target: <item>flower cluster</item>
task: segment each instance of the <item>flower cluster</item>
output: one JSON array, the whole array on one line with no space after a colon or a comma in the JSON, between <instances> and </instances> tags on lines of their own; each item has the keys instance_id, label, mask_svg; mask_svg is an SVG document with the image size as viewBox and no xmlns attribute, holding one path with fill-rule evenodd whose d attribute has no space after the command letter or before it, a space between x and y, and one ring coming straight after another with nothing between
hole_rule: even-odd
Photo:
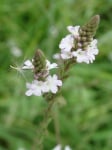
<instances>
[{"instance_id":1,"label":"flower cluster","mask_svg":"<svg viewBox=\"0 0 112 150\"><path fill-rule=\"evenodd\" d=\"M62 150L62 146L60 144L56 146L53 150ZM70 146L66 145L68 146L65 146L64 150L71 150Z\"/></svg>"},{"instance_id":2,"label":"flower cluster","mask_svg":"<svg viewBox=\"0 0 112 150\"><path fill-rule=\"evenodd\" d=\"M95 39L89 44L91 45L88 45L86 50L82 50L81 48L77 49L78 50L73 52L73 57L76 57L76 61L79 63L86 62L84 63L90 64L88 63L93 63L93 62L95 59L95 55L99 54L98 53L97 44L97 40Z\"/></svg>"},{"instance_id":3,"label":"flower cluster","mask_svg":"<svg viewBox=\"0 0 112 150\"><path fill-rule=\"evenodd\" d=\"M99 15L96 15L85 25L81 27L79 25L77 26L68 26L67 29L69 32L69 34L64 37L61 41L59 45L59 47L61 50L59 54L55 54L54 57L54 58L58 60L61 59L59 66L58 67L56 63L52 63L52 65L46 58L42 51L38 49L36 52L32 61L29 60L25 61L23 66L22 69L32 69L34 74L34 81L33 79L32 83L27 83L26 85L27 89L26 94L28 96L34 95L36 96L40 96L44 94L45 93L49 93L49 92L54 94L58 92L59 87L62 86L62 81L58 79L58 77L56 74L52 75L50 75L50 71L51 69L59 67L60 77L63 80L65 76L64 77L64 72L65 74L68 68L69 70L70 64L71 64L75 62L80 63L87 63L87 64L91 63L95 60L95 56L98 54L97 41L97 40L93 38L95 34L100 20ZM67 63L65 62L66 60L67 62Z\"/></svg>"},{"instance_id":4,"label":"flower cluster","mask_svg":"<svg viewBox=\"0 0 112 150\"><path fill-rule=\"evenodd\" d=\"M55 94L58 90L58 86L62 86L62 81L58 79L58 77L55 73L52 77L49 73L48 75L49 71L50 70L54 68L57 68L57 64L56 63L52 63L52 65L47 59L46 61L46 65L47 75L44 80L38 80L36 79L31 82L33 83L26 83L26 86L28 90L27 90L25 94L28 96L34 95L37 96L41 96L42 94L50 92ZM23 67L21 68L24 69L34 69L34 65L33 64L30 60L26 60L24 63Z\"/></svg>"},{"instance_id":5,"label":"flower cluster","mask_svg":"<svg viewBox=\"0 0 112 150\"><path fill-rule=\"evenodd\" d=\"M89 44L86 42L85 41L86 45L86 48L85 48L81 45L83 44L81 40L79 39L81 39L80 32L80 26L74 26L76 27L70 26L67 27L68 30L71 34L68 35L62 39L59 45L60 50L61 48L61 53L59 54L55 54L54 57L56 59L64 59L64 60L73 58L77 61L75 62L81 63L83 62L88 64L93 62L95 59L95 55L97 55L98 54L97 41L96 39L91 38ZM84 37L83 40L86 40L86 37Z\"/></svg>"}]
</instances>

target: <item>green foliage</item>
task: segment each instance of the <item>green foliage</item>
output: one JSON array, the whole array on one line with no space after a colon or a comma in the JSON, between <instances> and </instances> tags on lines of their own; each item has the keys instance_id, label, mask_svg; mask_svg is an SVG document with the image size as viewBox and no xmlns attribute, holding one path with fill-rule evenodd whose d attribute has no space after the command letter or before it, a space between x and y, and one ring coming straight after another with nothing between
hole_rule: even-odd
<instances>
[{"instance_id":1,"label":"green foliage","mask_svg":"<svg viewBox=\"0 0 112 150\"><path fill-rule=\"evenodd\" d=\"M36 49L39 48L43 50L48 58L52 60L52 54L58 52L59 50L58 46L61 39L67 33L66 26L69 25L82 25L94 15L98 13L101 17L101 22L96 36L99 40L99 48L100 52L96 59L95 63L89 65L85 64L76 64L70 71L71 77L64 83L62 91L63 96L59 97L59 110L57 107L53 113L55 119L50 123L44 144L44 150L51 150L59 141L64 145L70 145L73 150L112 150L112 74L112 24L112 1L110 0L66 0L15 0L0 0L0 56L0 124L0 150L19 150L19 148L23 148L26 150L31 150L33 141L36 137L36 133L39 124L43 118L43 113L47 105L43 99L39 97L25 97L25 85L26 81L29 81L29 75L24 72L20 74L10 68L10 65L20 65L26 58L32 58ZM12 51L14 45L15 46L22 50L22 56L16 57ZM58 129L60 133L57 133Z\"/></svg>"}]
</instances>

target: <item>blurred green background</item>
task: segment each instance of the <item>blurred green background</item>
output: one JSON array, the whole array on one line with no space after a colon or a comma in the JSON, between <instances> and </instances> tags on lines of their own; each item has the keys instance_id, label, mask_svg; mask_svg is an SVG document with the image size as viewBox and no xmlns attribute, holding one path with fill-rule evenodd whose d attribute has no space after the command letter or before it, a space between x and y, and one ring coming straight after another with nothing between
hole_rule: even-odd
<instances>
[{"instance_id":1,"label":"blurred green background","mask_svg":"<svg viewBox=\"0 0 112 150\"><path fill-rule=\"evenodd\" d=\"M54 120L50 123L46 137L43 145L45 150L51 150L59 141L64 145L70 145L73 150L112 150L112 0L38 0L0 0L0 150L31 150L33 141L36 137L36 132L39 123L42 119L43 113L47 105L43 98L37 97L26 97L25 94L26 87L25 86L26 81L29 81L29 75L22 75L15 70L11 69L10 65L16 66L17 65L21 65L27 58L32 58L36 48L41 48L45 53L48 58L52 61L52 55L57 52L60 52L58 46L61 39L67 34L66 26L71 25L84 25L93 15L100 14L101 18L101 22L96 37L99 41L98 46L100 52L94 63L89 65L85 64L77 64L70 70L71 78L67 79L63 86L62 93L63 97L60 98L62 102L60 105L59 109L54 110Z\"/></svg>"}]
</instances>

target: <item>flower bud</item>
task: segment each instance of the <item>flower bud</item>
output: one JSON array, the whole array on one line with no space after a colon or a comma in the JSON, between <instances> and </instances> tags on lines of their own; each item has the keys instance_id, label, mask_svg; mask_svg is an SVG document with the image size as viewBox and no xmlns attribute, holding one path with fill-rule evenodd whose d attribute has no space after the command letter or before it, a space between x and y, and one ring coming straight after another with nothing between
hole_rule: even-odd
<instances>
[{"instance_id":1,"label":"flower bud","mask_svg":"<svg viewBox=\"0 0 112 150\"><path fill-rule=\"evenodd\" d=\"M92 17L92 19L85 25L81 27L80 27L79 31L79 35L81 40L79 40L77 41L81 43L83 48L85 49L90 43L94 36L98 27L100 19L99 15L95 15L97 16Z\"/></svg>"},{"instance_id":2,"label":"flower bud","mask_svg":"<svg viewBox=\"0 0 112 150\"><path fill-rule=\"evenodd\" d=\"M33 60L34 70L34 75L35 79L37 79L41 78L41 79L45 76L46 72L46 58L42 51L38 49L35 53Z\"/></svg>"}]
</instances>

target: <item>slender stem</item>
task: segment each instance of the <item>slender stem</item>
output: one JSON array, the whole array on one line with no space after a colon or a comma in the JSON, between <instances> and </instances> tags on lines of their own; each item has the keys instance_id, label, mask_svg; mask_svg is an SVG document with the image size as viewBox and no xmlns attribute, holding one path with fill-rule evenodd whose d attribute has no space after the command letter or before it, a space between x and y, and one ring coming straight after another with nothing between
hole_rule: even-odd
<instances>
[{"instance_id":1,"label":"slender stem","mask_svg":"<svg viewBox=\"0 0 112 150\"><path fill-rule=\"evenodd\" d=\"M48 126L52 118L52 114L51 116L52 112L51 114L54 103L55 105L55 100L54 99L51 101L49 101L48 106L44 114L44 119L40 125L40 129L38 128L36 132L36 138L34 140L33 147L32 145L32 150L37 150L38 147L39 150L43 150L43 143L47 129Z\"/></svg>"},{"instance_id":2,"label":"slender stem","mask_svg":"<svg viewBox=\"0 0 112 150\"><path fill-rule=\"evenodd\" d=\"M71 67L75 62L75 60L73 59L71 59L66 62L64 63L63 61L64 64L63 73L60 69L60 73L59 77L63 82L67 77L68 79L69 74L68 76L68 72Z\"/></svg>"},{"instance_id":3,"label":"slender stem","mask_svg":"<svg viewBox=\"0 0 112 150\"><path fill-rule=\"evenodd\" d=\"M32 145L32 150L37 150L37 146L39 150L43 150L43 143L47 129L48 126L52 118L51 111L52 113L52 109L56 101L56 97L58 94L46 93L48 94L43 95L48 102L48 106L46 110L44 115L44 119L40 125L40 130L38 127L36 138L34 140L33 147ZM63 81L64 79L68 77L66 73L67 73L71 65L74 64L74 61L72 60L64 64L64 68L61 68L59 72L60 72L59 78ZM56 126L56 131L58 143L60 141L59 128L58 124L56 123L58 122L54 122L57 124L55 124ZM59 93L59 91L57 92ZM54 121L56 121L55 119Z\"/></svg>"},{"instance_id":4,"label":"slender stem","mask_svg":"<svg viewBox=\"0 0 112 150\"><path fill-rule=\"evenodd\" d=\"M56 107L54 112L53 113L54 126L55 130L56 137L57 143L60 143L61 145L61 141L60 130L59 122L58 113L58 108Z\"/></svg>"}]
</instances>

